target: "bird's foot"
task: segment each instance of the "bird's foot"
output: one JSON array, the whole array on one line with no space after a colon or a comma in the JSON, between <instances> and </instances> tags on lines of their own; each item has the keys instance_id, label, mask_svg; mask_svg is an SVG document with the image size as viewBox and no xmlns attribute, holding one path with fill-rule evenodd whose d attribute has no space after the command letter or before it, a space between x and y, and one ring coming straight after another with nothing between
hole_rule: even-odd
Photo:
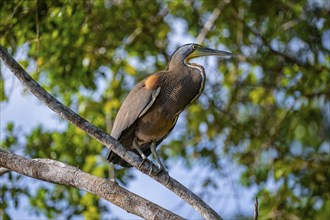
<instances>
[{"instance_id":1,"label":"bird's foot","mask_svg":"<svg viewBox=\"0 0 330 220\"><path fill-rule=\"evenodd\" d=\"M160 164L158 164L158 169L156 170L155 175L157 175L162 172L165 172L163 173L168 174L168 172L165 168L165 167Z\"/></svg>"},{"instance_id":2,"label":"bird's foot","mask_svg":"<svg viewBox=\"0 0 330 220\"><path fill-rule=\"evenodd\" d=\"M115 178L110 178L109 180L117 185L119 185Z\"/></svg>"},{"instance_id":3,"label":"bird's foot","mask_svg":"<svg viewBox=\"0 0 330 220\"><path fill-rule=\"evenodd\" d=\"M142 166L145 162L151 163L149 164L152 164L150 160L146 157L145 158L144 157L142 161L138 167L140 170Z\"/></svg>"}]
</instances>

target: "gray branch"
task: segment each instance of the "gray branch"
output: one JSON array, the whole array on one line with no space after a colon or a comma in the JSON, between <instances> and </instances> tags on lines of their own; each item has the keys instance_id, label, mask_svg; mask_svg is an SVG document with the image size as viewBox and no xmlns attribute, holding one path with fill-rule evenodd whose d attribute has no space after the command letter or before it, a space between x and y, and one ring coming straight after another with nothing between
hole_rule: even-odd
<instances>
[{"instance_id":1,"label":"gray branch","mask_svg":"<svg viewBox=\"0 0 330 220\"><path fill-rule=\"evenodd\" d=\"M199 34L198 34L196 42L200 44L204 41L207 35L211 30L214 25L215 21L217 20L220 15L221 12L225 6L229 4L231 0L223 0L225 1L220 1L219 6L215 8L205 24L204 24L203 28Z\"/></svg>"},{"instance_id":2,"label":"gray branch","mask_svg":"<svg viewBox=\"0 0 330 220\"><path fill-rule=\"evenodd\" d=\"M148 163L143 163L141 167L140 165L143 159L131 151L127 151L118 141L102 130L96 127L62 104L54 97L43 89L37 82L33 80L19 64L8 54L4 48L0 44L0 58L14 75L18 78L25 87L42 102L55 112L59 114L60 116L81 129L86 132L86 133L106 146L134 167L163 185L176 194L189 204L206 219L222 219L218 213L217 213L195 194L164 172L159 173L158 175L154 175L150 170L156 170L158 166Z\"/></svg>"},{"instance_id":3,"label":"gray branch","mask_svg":"<svg viewBox=\"0 0 330 220\"><path fill-rule=\"evenodd\" d=\"M255 200L254 209L254 220L258 220L258 199L256 196Z\"/></svg>"},{"instance_id":4,"label":"gray branch","mask_svg":"<svg viewBox=\"0 0 330 220\"><path fill-rule=\"evenodd\" d=\"M10 171L10 170L7 169L3 167L0 167L0 175L2 175Z\"/></svg>"},{"instance_id":5,"label":"gray branch","mask_svg":"<svg viewBox=\"0 0 330 220\"><path fill-rule=\"evenodd\" d=\"M139 216L145 219L184 219L179 216L123 188L113 181L94 176L84 172L77 168L64 163L49 159L29 159L0 149L0 166L4 167L8 169L30 177L49 182L63 185L77 188L93 194L97 195L129 212Z\"/></svg>"}]
</instances>

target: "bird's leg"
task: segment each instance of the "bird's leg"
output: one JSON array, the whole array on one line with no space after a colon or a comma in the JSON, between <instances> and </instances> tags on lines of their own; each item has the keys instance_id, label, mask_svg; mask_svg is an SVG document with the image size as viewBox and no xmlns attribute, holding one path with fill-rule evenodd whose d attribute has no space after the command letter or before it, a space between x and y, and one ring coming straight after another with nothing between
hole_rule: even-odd
<instances>
[{"instance_id":1,"label":"bird's leg","mask_svg":"<svg viewBox=\"0 0 330 220\"><path fill-rule=\"evenodd\" d=\"M109 159L110 159L111 150L108 150L106 158L106 163L108 163L109 167L109 176L110 180L116 183L115 176L115 170L114 165L112 162L111 163Z\"/></svg>"},{"instance_id":2,"label":"bird's leg","mask_svg":"<svg viewBox=\"0 0 330 220\"><path fill-rule=\"evenodd\" d=\"M142 158L143 159L138 168L140 168L146 161L150 161L148 159L142 151L139 146L137 142L137 141L136 137L133 142L133 146L138 152Z\"/></svg>"},{"instance_id":3,"label":"bird's leg","mask_svg":"<svg viewBox=\"0 0 330 220\"><path fill-rule=\"evenodd\" d=\"M116 182L115 177L115 170L114 165L110 162L109 161L110 166L109 167L109 177L111 181Z\"/></svg>"},{"instance_id":4,"label":"bird's leg","mask_svg":"<svg viewBox=\"0 0 330 220\"><path fill-rule=\"evenodd\" d=\"M158 166L158 172L157 170L156 175L160 173L162 171L166 171L165 167L162 162L159 156L156 151L156 142L152 142L150 148L154 158L157 160Z\"/></svg>"}]
</instances>

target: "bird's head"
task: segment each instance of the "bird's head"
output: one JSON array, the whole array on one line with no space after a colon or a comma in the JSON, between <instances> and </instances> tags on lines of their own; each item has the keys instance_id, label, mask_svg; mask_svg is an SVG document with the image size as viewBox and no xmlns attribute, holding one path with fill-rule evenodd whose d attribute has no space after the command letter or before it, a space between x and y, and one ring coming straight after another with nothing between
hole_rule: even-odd
<instances>
[{"instance_id":1,"label":"bird's head","mask_svg":"<svg viewBox=\"0 0 330 220\"><path fill-rule=\"evenodd\" d=\"M218 56L220 57L225 56L229 56L234 55L230 52L220 50L212 49L196 44L185 44L177 49L172 55L170 60L169 67L171 70L171 66L183 65L187 65L191 59L200 57L205 56Z\"/></svg>"}]
</instances>

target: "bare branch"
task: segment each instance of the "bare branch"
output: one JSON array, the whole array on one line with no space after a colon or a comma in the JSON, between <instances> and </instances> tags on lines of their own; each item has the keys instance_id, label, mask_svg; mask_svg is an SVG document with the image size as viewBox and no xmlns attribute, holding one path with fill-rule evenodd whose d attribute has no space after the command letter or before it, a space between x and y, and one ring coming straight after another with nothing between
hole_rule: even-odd
<instances>
[{"instance_id":1,"label":"bare branch","mask_svg":"<svg viewBox=\"0 0 330 220\"><path fill-rule=\"evenodd\" d=\"M1 59L15 76L21 81L24 86L42 102L59 115L97 140L106 146L130 164L145 174L149 176L163 185L176 194L188 203L206 219L222 219L219 214L218 214L202 200L196 195L177 181L164 172L162 172L156 175L149 170L156 170L158 166L148 163L144 163L140 166L143 159L131 151L127 151L119 142L108 134L93 125L65 106L50 94L43 89L37 82L33 80L19 64L8 54L4 48L0 45L0 57Z\"/></svg>"},{"instance_id":2,"label":"bare branch","mask_svg":"<svg viewBox=\"0 0 330 220\"><path fill-rule=\"evenodd\" d=\"M201 44L204 40L205 40L206 36L212 28L213 27L215 22L219 16L224 7L230 3L230 0L223 0L225 1L220 1L219 6L215 8L205 24L204 23L203 29L202 29L197 37L197 43Z\"/></svg>"},{"instance_id":3,"label":"bare branch","mask_svg":"<svg viewBox=\"0 0 330 220\"><path fill-rule=\"evenodd\" d=\"M256 196L255 200L254 213L254 220L258 220L258 199Z\"/></svg>"},{"instance_id":4,"label":"bare branch","mask_svg":"<svg viewBox=\"0 0 330 220\"><path fill-rule=\"evenodd\" d=\"M292 63L294 63L302 67L310 67L310 64L306 63L304 63L293 57L289 55L277 50L272 47L270 41L260 32L253 27L247 24L246 25L246 21L240 17L236 11L233 11L236 20L242 23L247 30L256 36L260 38L264 45L273 53L284 58L286 60Z\"/></svg>"},{"instance_id":5,"label":"bare branch","mask_svg":"<svg viewBox=\"0 0 330 220\"><path fill-rule=\"evenodd\" d=\"M0 175L2 175L10 171L10 170L7 169L3 167L0 167Z\"/></svg>"},{"instance_id":6,"label":"bare branch","mask_svg":"<svg viewBox=\"0 0 330 220\"><path fill-rule=\"evenodd\" d=\"M0 165L8 169L30 177L49 182L63 185L77 188L99 196L131 213L133 213L145 219L184 219L179 216L123 188L113 181L97 177L84 172L75 167L68 165L64 163L49 159L29 159L0 149Z\"/></svg>"}]
</instances>

